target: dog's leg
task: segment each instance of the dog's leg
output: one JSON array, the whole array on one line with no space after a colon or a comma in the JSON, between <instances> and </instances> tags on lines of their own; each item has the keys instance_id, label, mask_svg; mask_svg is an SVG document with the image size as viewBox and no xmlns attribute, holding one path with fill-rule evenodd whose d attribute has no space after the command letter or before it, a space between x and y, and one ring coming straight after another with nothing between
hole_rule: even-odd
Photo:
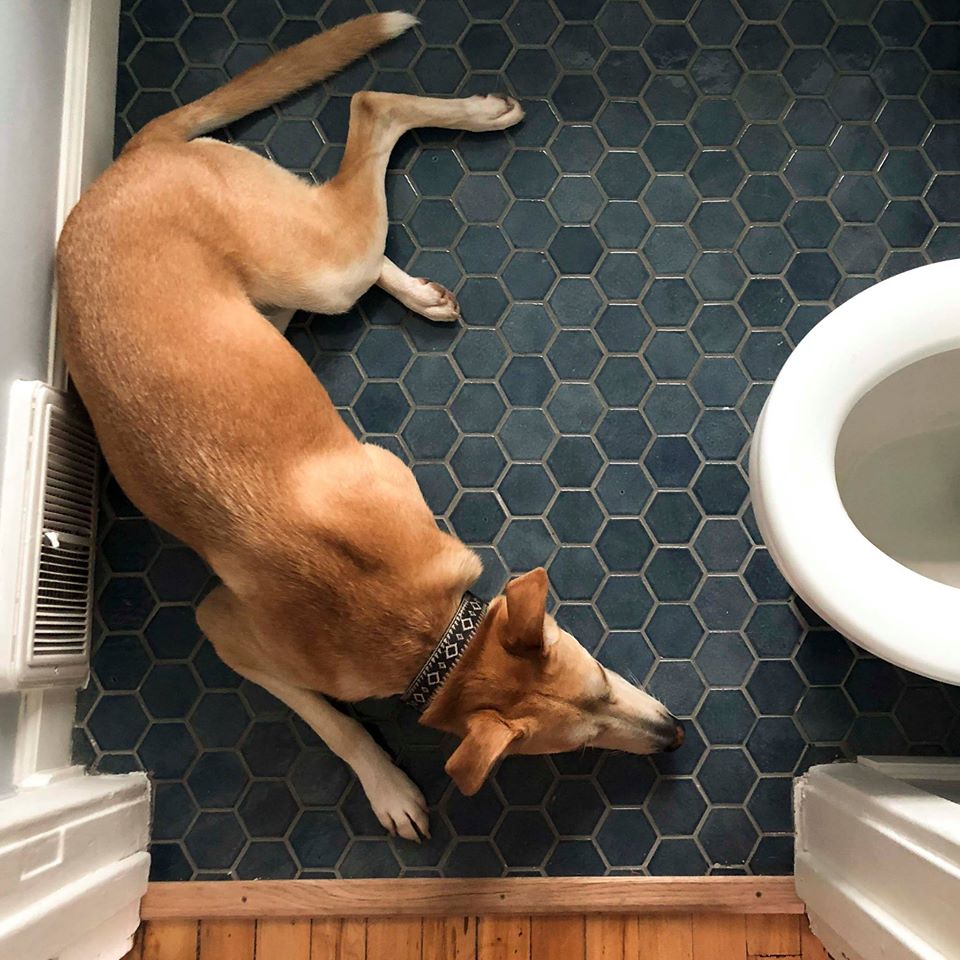
<instances>
[{"instance_id":1,"label":"dog's leg","mask_svg":"<svg viewBox=\"0 0 960 960\"><path fill-rule=\"evenodd\" d=\"M338 757L342 759L354 770L379 821L391 833L417 842L421 836L430 837L426 800L419 789L392 761L360 723L337 710L320 694L296 687L257 671L245 671L244 676L262 687L297 713Z\"/></svg>"},{"instance_id":2,"label":"dog's leg","mask_svg":"<svg viewBox=\"0 0 960 960\"><path fill-rule=\"evenodd\" d=\"M412 277L384 256L383 264L377 285L397 299L410 310L433 321L452 322L460 318L459 304L453 293L438 283L427 279Z\"/></svg>"},{"instance_id":3,"label":"dog's leg","mask_svg":"<svg viewBox=\"0 0 960 960\"><path fill-rule=\"evenodd\" d=\"M260 662L258 640L236 596L224 585L213 589L196 610L198 623L221 657L242 676L263 687L301 716L334 753L346 762L356 773L378 820L389 832L416 841L420 835L429 836L427 805L422 793L374 741L360 723L337 710L320 694L274 678L261 669L249 665Z\"/></svg>"},{"instance_id":4,"label":"dog's leg","mask_svg":"<svg viewBox=\"0 0 960 960\"><path fill-rule=\"evenodd\" d=\"M428 126L475 131L500 130L519 122L523 115L521 107L511 97L488 95L457 99L443 99L370 91L364 91L352 97L349 130L342 163L336 177L318 188L323 220L335 225L334 232L341 242L352 249L352 263L373 266L370 274L364 265L344 299L361 294L372 273L372 280L415 312L433 320L450 321L457 319L459 312L455 297L443 287L428 280L411 277L382 255L387 233L387 213L384 179L390 154L398 139L414 127Z\"/></svg>"}]
</instances>

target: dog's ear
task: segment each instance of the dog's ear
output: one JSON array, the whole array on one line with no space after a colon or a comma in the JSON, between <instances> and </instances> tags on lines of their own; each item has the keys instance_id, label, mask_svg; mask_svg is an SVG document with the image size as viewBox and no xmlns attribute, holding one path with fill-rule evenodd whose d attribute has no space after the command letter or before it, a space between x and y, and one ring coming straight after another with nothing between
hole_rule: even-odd
<instances>
[{"instance_id":1,"label":"dog's ear","mask_svg":"<svg viewBox=\"0 0 960 960\"><path fill-rule=\"evenodd\" d=\"M507 649L516 653L528 653L544 651L556 637L548 637L545 631L545 609L548 587L547 573L541 566L510 581L505 589L507 616L506 632L502 639Z\"/></svg>"},{"instance_id":2,"label":"dog's ear","mask_svg":"<svg viewBox=\"0 0 960 960\"><path fill-rule=\"evenodd\" d=\"M469 796L477 792L495 764L504 753L509 745L519 734L513 729L493 710L481 710L470 716L467 722L467 734L445 764L445 770L463 794Z\"/></svg>"}]
</instances>

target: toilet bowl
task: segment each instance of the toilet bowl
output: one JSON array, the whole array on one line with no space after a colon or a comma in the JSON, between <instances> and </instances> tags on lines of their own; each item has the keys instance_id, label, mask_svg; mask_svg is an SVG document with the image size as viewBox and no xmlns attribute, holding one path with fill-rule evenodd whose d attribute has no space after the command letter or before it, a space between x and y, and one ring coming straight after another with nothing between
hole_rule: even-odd
<instances>
[{"instance_id":1,"label":"toilet bowl","mask_svg":"<svg viewBox=\"0 0 960 960\"><path fill-rule=\"evenodd\" d=\"M750 450L750 484L757 523L770 553L791 586L820 616L852 641L881 658L921 675L960 684L960 259L916 268L870 287L836 309L805 337L784 365L761 412Z\"/></svg>"}]
</instances>

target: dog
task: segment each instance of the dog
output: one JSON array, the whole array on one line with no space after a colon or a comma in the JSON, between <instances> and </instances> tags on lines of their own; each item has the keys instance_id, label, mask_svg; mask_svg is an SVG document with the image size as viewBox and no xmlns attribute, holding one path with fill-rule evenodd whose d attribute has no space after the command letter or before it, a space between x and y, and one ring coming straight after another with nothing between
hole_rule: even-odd
<instances>
[{"instance_id":1,"label":"dog","mask_svg":"<svg viewBox=\"0 0 960 960\"><path fill-rule=\"evenodd\" d=\"M482 571L478 557L455 537L439 530L410 470L392 452L356 441L311 370L259 307L342 314L374 283L430 321L457 321L456 297L439 284L410 276L384 256L387 224L384 178L391 150L404 132L425 126L480 132L504 130L523 119L520 104L501 94L447 100L365 90L352 96L347 142L339 172L320 187L306 182L251 151L202 136L326 77L417 23L407 12L360 16L282 51L209 94L148 123L81 199L64 226L57 249L58 325L68 367L117 481L143 513L197 551L221 579L197 610L198 623L226 664L288 705L354 770L379 821L391 833L414 841L430 834L426 804L420 791L358 723L332 706L324 695L347 701L403 693L422 710L421 723L462 738L445 767L461 791L472 795L505 754L553 753L590 745L644 754L677 748L683 729L661 703L598 662L546 612L549 579L541 567L518 577L487 606L468 592Z\"/></svg>"}]
</instances>

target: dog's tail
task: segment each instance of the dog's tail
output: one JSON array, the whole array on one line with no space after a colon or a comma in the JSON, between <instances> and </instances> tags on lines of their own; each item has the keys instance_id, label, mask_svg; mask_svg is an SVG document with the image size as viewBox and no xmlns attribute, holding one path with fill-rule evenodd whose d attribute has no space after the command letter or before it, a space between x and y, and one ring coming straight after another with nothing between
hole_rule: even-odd
<instances>
[{"instance_id":1,"label":"dog's tail","mask_svg":"<svg viewBox=\"0 0 960 960\"><path fill-rule=\"evenodd\" d=\"M335 73L373 48L401 34L419 21L411 14L399 11L361 16L343 23L288 48L247 70L222 87L195 101L153 120L142 128L128 143L128 148L151 142L184 141L218 128L274 103Z\"/></svg>"}]
</instances>

